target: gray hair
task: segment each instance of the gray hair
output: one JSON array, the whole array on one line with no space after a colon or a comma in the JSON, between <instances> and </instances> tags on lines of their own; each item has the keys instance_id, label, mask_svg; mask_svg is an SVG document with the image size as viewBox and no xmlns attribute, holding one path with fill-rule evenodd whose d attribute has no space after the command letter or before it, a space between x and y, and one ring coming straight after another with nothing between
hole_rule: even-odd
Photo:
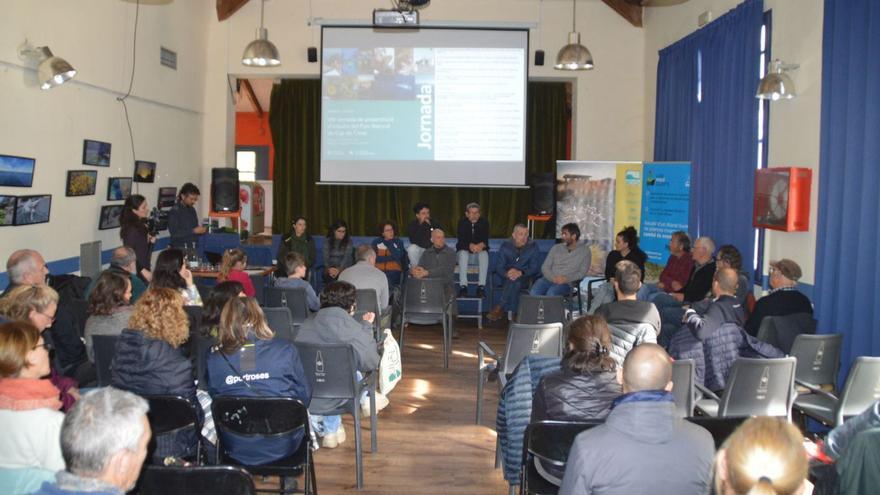
<instances>
[{"instance_id":1,"label":"gray hair","mask_svg":"<svg viewBox=\"0 0 880 495\"><path fill-rule=\"evenodd\" d=\"M127 246L121 246L113 250L110 264L112 267L123 268L136 261L136 254L133 249Z\"/></svg>"},{"instance_id":2,"label":"gray hair","mask_svg":"<svg viewBox=\"0 0 880 495\"><path fill-rule=\"evenodd\" d=\"M9 257L7 261L6 267L10 281L16 284L22 283L24 278L29 274L40 268L37 266L36 257L39 253L37 251L29 249L21 249L12 253Z\"/></svg>"},{"instance_id":3,"label":"gray hair","mask_svg":"<svg viewBox=\"0 0 880 495\"><path fill-rule=\"evenodd\" d=\"M471 202L466 205L466 211L468 211L473 208L480 209L481 211L481 208L479 204L475 202Z\"/></svg>"},{"instance_id":4,"label":"gray hair","mask_svg":"<svg viewBox=\"0 0 880 495\"><path fill-rule=\"evenodd\" d=\"M522 223L516 223L513 228L512 232L516 231L518 229L523 229L528 230L528 226Z\"/></svg>"},{"instance_id":5,"label":"gray hair","mask_svg":"<svg viewBox=\"0 0 880 495\"><path fill-rule=\"evenodd\" d=\"M61 449L68 471L74 474L92 477L103 472L109 459L118 452L124 450L137 451L141 437L144 432L142 420L150 408L146 400L132 393L109 387L103 387L85 394L66 415L63 421L61 431Z\"/></svg>"},{"instance_id":6,"label":"gray hair","mask_svg":"<svg viewBox=\"0 0 880 495\"><path fill-rule=\"evenodd\" d=\"M695 242L700 242L708 251L711 256L715 251L715 242L711 238L706 236L703 236L698 238Z\"/></svg>"},{"instance_id":7,"label":"gray hair","mask_svg":"<svg viewBox=\"0 0 880 495\"><path fill-rule=\"evenodd\" d=\"M370 245L365 244L358 247L356 251L356 259L359 261L368 261L375 257L375 252Z\"/></svg>"}]
</instances>

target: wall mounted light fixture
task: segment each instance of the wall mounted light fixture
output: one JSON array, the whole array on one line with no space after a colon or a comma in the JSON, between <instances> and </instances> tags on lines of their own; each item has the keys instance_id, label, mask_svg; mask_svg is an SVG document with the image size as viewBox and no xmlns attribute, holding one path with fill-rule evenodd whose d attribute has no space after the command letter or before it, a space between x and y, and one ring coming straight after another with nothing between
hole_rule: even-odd
<instances>
[{"instance_id":1,"label":"wall mounted light fixture","mask_svg":"<svg viewBox=\"0 0 880 495\"><path fill-rule=\"evenodd\" d=\"M26 40L19 48L19 58L34 65L36 69L38 81L42 90L47 90L59 85L63 84L73 78L77 71L64 59L54 55L48 46L43 46L35 47L31 45Z\"/></svg>"},{"instance_id":2,"label":"wall mounted light fixture","mask_svg":"<svg viewBox=\"0 0 880 495\"><path fill-rule=\"evenodd\" d=\"M779 59L775 59L768 64L767 73L760 82L756 94L756 98L763 99L769 99L774 101L782 99L792 99L796 97L795 85L787 73L798 68L798 64L786 64Z\"/></svg>"}]
</instances>

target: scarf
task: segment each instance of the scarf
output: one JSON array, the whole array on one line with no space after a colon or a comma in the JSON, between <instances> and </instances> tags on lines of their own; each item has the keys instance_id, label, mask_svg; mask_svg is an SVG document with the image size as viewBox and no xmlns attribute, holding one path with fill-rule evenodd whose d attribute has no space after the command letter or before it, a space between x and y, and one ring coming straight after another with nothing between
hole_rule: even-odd
<instances>
[{"instance_id":1,"label":"scarf","mask_svg":"<svg viewBox=\"0 0 880 495\"><path fill-rule=\"evenodd\" d=\"M22 411L46 408L56 410L61 409L60 391L47 379L9 378L2 378L0 382L0 409Z\"/></svg>"},{"instance_id":2,"label":"scarf","mask_svg":"<svg viewBox=\"0 0 880 495\"><path fill-rule=\"evenodd\" d=\"M622 404L633 402L674 402L674 397L671 393L664 390L646 390L642 391L633 392L622 395L613 401L612 405L612 409Z\"/></svg>"}]
</instances>

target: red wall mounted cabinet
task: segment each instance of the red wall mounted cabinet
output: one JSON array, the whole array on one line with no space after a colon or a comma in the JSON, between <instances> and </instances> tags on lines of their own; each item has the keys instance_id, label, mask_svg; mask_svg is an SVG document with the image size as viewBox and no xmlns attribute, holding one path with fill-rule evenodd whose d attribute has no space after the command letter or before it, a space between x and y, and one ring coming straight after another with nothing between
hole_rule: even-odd
<instances>
[{"instance_id":1,"label":"red wall mounted cabinet","mask_svg":"<svg viewBox=\"0 0 880 495\"><path fill-rule=\"evenodd\" d=\"M785 231L807 231L809 227L810 197L812 170L808 168L790 167L777 167L756 170L753 221L754 227Z\"/></svg>"}]
</instances>

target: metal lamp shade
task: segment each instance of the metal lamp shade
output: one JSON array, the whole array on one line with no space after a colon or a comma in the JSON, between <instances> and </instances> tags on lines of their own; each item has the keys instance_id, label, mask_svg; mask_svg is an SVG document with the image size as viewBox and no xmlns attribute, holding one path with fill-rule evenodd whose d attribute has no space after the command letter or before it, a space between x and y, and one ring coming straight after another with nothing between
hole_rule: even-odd
<instances>
[{"instance_id":1,"label":"metal lamp shade","mask_svg":"<svg viewBox=\"0 0 880 495\"><path fill-rule=\"evenodd\" d=\"M247 66L256 66L260 67L273 66L277 66L281 64L279 53L275 45L268 40L268 30L262 27L257 29L255 40L249 43L244 51L242 58L242 63Z\"/></svg>"},{"instance_id":2,"label":"metal lamp shade","mask_svg":"<svg viewBox=\"0 0 880 495\"><path fill-rule=\"evenodd\" d=\"M769 99L774 101L782 99L791 99L796 97L796 93L794 84L788 75L783 72L770 72L761 80L755 97L762 99Z\"/></svg>"},{"instance_id":3,"label":"metal lamp shade","mask_svg":"<svg viewBox=\"0 0 880 495\"><path fill-rule=\"evenodd\" d=\"M53 55L51 51L48 47L40 47L41 58L46 58L38 65L38 79L42 90L47 90L64 83L73 78L77 71L64 59Z\"/></svg>"},{"instance_id":4,"label":"metal lamp shade","mask_svg":"<svg viewBox=\"0 0 880 495\"><path fill-rule=\"evenodd\" d=\"M569 43L561 48L557 55L555 69L564 70L588 70L594 67L593 59L589 50L584 46L580 44L580 34L576 32L569 33Z\"/></svg>"}]
</instances>

